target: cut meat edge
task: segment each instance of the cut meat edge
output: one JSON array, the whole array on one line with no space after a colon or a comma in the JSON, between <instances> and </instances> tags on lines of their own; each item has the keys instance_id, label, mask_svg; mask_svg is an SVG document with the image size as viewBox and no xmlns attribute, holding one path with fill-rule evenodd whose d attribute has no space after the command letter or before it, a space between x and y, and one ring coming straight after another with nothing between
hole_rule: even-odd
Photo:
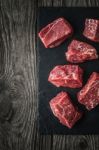
<instances>
[{"instance_id":1,"label":"cut meat edge","mask_svg":"<svg viewBox=\"0 0 99 150\"><path fill-rule=\"evenodd\" d=\"M59 114L58 112L58 115L56 111L55 113L55 109L57 109L53 106L55 105L51 106L51 102L50 105L52 111L55 116L60 122L61 123L65 126L66 126L71 129L78 120L82 117L83 113L82 113L77 110L75 110L76 112L72 121L71 122L65 118L65 116ZM71 101L71 106L72 104L74 108L76 109L76 108L72 103Z\"/></svg>"},{"instance_id":2,"label":"cut meat edge","mask_svg":"<svg viewBox=\"0 0 99 150\"><path fill-rule=\"evenodd\" d=\"M43 29L38 33L40 34L38 34L41 40L46 48L51 48L55 47L59 45L70 36L73 32L73 31L72 27L68 21L63 18L60 18L56 20L49 24ZM60 22L58 21L62 21L63 19L63 22L67 24L71 30L69 30L71 31L67 33L69 34L67 34L62 37L61 37L57 40L56 40L52 43L48 45L46 45L45 41L45 37L49 34L52 29L53 31L53 27L57 24ZM48 31L44 36L43 38L43 34L45 31Z\"/></svg>"},{"instance_id":3,"label":"cut meat edge","mask_svg":"<svg viewBox=\"0 0 99 150\"><path fill-rule=\"evenodd\" d=\"M65 36L55 41L48 46L49 48L53 48L55 45L55 47L58 46L68 38Z\"/></svg>"},{"instance_id":4,"label":"cut meat edge","mask_svg":"<svg viewBox=\"0 0 99 150\"><path fill-rule=\"evenodd\" d=\"M83 88L82 87L81 91L79 91L77 95L78 99L78 100L81 104L85 105L88 110L90 110L97 106L99 103L99 73L95 72L93 72L90 76L87 82Z\"/></svg>"},{"instance_id":5,"label":"cut meat edge","mask_svg":"<svg viewBox=\"0 0 99 150\"><path fill-rule=\"evenodd\" d=\"M84 37L85 37L90 40L95 42L99 42L99 40L98 40L94 38L94 39L90 36L88 36L84 33L83 32Z\"/></svg>"},{"instance_id":6,"label":"cut meat edge","mask_svg":"<svg viewBox=\"0 0 99 150\"><path fill-rule=\"evenodd\" d=\"M81 63L86 61L95 60L93 59L98 59L98 55L96 49L91 45L85 42L74 39L70 44L69 43L68 49L65 53L66 58L69 62L74 63Z\"/></svg>"},{"instance_id":7,"label":"cut meat edge","mask_svg":"<svg viewBox=\"0 0 99 150\"><path fill-rule=\"evenodd\" d=\"M81 118L83 113L78 110L78 106L77 108L72 102L68 94L69 93L63 92L59 92L61 93L57 94L57 96L52 99L49 103L51 109L54 115L60 122L61 123L65 126L69 127L67 128L72 128L77 121Z\"/></svg>"}]
</instances>

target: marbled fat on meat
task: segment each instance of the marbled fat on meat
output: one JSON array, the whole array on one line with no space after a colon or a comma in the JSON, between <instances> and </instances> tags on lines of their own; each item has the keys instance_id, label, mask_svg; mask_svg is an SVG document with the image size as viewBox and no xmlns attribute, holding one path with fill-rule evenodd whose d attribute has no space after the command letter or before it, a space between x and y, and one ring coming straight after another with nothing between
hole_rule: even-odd
<instances>
[{"instance_id":1,"label":"marbled fat on meat","mask_svg":"<svg viewBox=\"0 0 99 150\"><path fill-rule=\"evenodd\" d=\"M72 63L79 63L84 62L88 60L98 59L98 55L96 49L92 46L91 45L86 43L87 42L82 42L77 40L73 40L68 47L68 49L65 54L66 56L67 61L71 62Z\"/></svg>"},{"instance_id":2,"label":"marbled fat on meat","mask_svg":"<svg viewBox=\"0 0 99 150\"><path fill-rule=\"evenodd\" d=\"M60 123L61 123L69 128L72 128L77 121L82 117L82 112L79 111L77 107L73 105L69 96L66 92L61 92L49 102L50 106L51 109L54 115L59 119Z\"/></svg>"},{"instance_id":3,"label":"marbled fat on meat","mask_svg":"<svg viewBox=\"0 0 99 150\"><path fill-rule=\"evenodd\" d=\"M95 19L86 19L85 22L85 26L83 34L85 37L95 42L99 42L99 20Z\"/></svg>"},{"instance_id":4,"label":"marbled fat on meat","mask_svg":"<svg viewBox=\"0 0 99 150\"><path fill-rule=\"evenodd\" d=\"M82 79L83 73L82 67L81 69L78 65L57 65L59 66L55 66L52 70L49 75L48 80L50 82L57 87L63 86L62 87L77 88L82 87L82 81L83 83Z\"/></svg>"},{"instance_id":5,"label":"marbled fat on meat","mask_svg":"<svg viewBox=\"0 0 99 150\"><path fill-rule=\"evenodd\" d=\"M78 100L81 104L85 105L85 107L89 110L90 110L96 107L99 103L99 73L93 72L88 80L86 84L81 90L78 94Z\"/></svg>"},{"instance_id":6,"label":"marbled fat on meat","mask_svg":"<svg viewBox=\"0 0 99 150\"><path fill-rule=\"evenodd\" d=\"M47 26L42 29L41 30L38 35L39 35L39 36L41 40L45 46L47 48L51 48L55 47L59 45L65 40L73 34L73 29L69 22L63 18L59 18L57 19L51 23L47 25Z\"/></svg>"}]
</instances>

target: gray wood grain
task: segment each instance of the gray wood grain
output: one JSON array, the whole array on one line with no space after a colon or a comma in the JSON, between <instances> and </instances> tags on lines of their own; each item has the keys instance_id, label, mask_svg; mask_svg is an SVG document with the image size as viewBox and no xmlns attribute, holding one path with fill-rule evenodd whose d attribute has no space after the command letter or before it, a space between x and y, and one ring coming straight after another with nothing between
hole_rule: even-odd
<instances>
[{"instance_id":1,"label":"gray wood grain","mask_svg":"<svg viewBox=\"0 0 99 150\"><path fill-rule=\"evenodd\" d=\"M53 7L62 6L99 6L99 0L38 0L40 1L32 0L0 0L0 150L83 150L99 150L99 136L91 135L83 136L85 135L79 136L61 136L56 135L52 136L48 135L48 136L39 135L38 128L38 119L37 121L38 114L37 110L38 106L38 93L37 95L38 87L38 59L37 55L38 53L36 45L37 37L37 24L36 19L38 11L38 6L55 6Z\"/></svg>"}]
</instances>

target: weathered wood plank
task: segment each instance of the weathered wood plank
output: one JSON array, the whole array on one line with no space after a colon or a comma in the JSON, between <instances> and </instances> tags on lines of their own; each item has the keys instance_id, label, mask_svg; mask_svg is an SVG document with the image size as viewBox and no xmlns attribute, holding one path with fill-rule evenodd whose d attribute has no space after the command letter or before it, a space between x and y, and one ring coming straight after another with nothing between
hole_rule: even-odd
<instances>
[{"instance_id":1,"label":"weathered wood plank","mask_svg":"<svg viewBox=\"0 0 99 150\"><path fill-rule=\"evenodd\" d=\"M46 7L53 6L57 6L55 7L59 6L63 6L64 8L64 6L68 7L66 6L71 7L81 7L79 6L84 7L95 7L99 6L99 1L97 0L40 0L42 1L38 1L38 5L41 6L48 6Z\"/></svg>"},{"instance_id":2,"label":"weathered wood plank","mask_svg":"<svg viewBox=\"0 0 99 150\"><path fill-rule=\"evenodd\" d=\"M7 101L5 103L5 107L3 111L6 112L6 105L10 104L12 105L7 107L13 110L12 117L7 120L5 120L5 116L3 116L4 120L1 124L0 133L1 133L0 140L1 141L0 145L2 150L6 148L8 150L8 148L11 149L20 150L24 149L25 150L31 150L33 146L33 142L32 140L36 138L37 134L37 128L35 124L36 122L36 117L35 115L37 111L37 89L36 82L37 78L35 75L37 67L36 66L36 52L35 50L36 44L34 43L35 35L36 14L36 5L34 1L20 0L22 1L16 0L18 1L14 0L10 1L11 0L4 0L6 1L1 0L0 3L1 7L0 12L1 17L0 20L0 29L1 33L0 38L2 42L3 51L2 54L4 64L0 64L1 65L2 65L4 71L0 74L1 75L0 81L2 81L5 85L4 89L0 89L3 90L0 92L5 92L6 89L7 93L8 93L7 97L10 96L10 101L6 97ZM1 97L3 102L5 99L5 97ZM1 107L3 103L2 101L1 105ZM8 113L7 116L9 115Z\"/></svg>"}]
</instances>

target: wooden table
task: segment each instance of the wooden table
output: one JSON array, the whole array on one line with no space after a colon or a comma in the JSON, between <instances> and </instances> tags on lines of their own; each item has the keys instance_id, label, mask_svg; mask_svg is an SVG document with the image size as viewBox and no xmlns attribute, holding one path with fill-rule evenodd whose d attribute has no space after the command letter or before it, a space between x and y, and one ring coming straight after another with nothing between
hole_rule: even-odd
<instances>
[{"instance_id":1,"label":"wooden table","mask_svg":"<svg viewBox=\"0 0 99 150\"><path fill-rule=\"evenodd\" d=\"M37 56L38 52L36 46L37 37L36 36L37 28L37 24L36 20L39 6L95 6L99 6L98 0L38 0L40 1L34 0L0 0L0 150L99 150L99 136L95 135L67 136L61 136L56 135L50 136L51 135L45 136L40 136L38 130L38 125L37 118L38 114L37 110L38 106L38 65L37 67L38 58Z\"/></svg>"}]
</instances>

